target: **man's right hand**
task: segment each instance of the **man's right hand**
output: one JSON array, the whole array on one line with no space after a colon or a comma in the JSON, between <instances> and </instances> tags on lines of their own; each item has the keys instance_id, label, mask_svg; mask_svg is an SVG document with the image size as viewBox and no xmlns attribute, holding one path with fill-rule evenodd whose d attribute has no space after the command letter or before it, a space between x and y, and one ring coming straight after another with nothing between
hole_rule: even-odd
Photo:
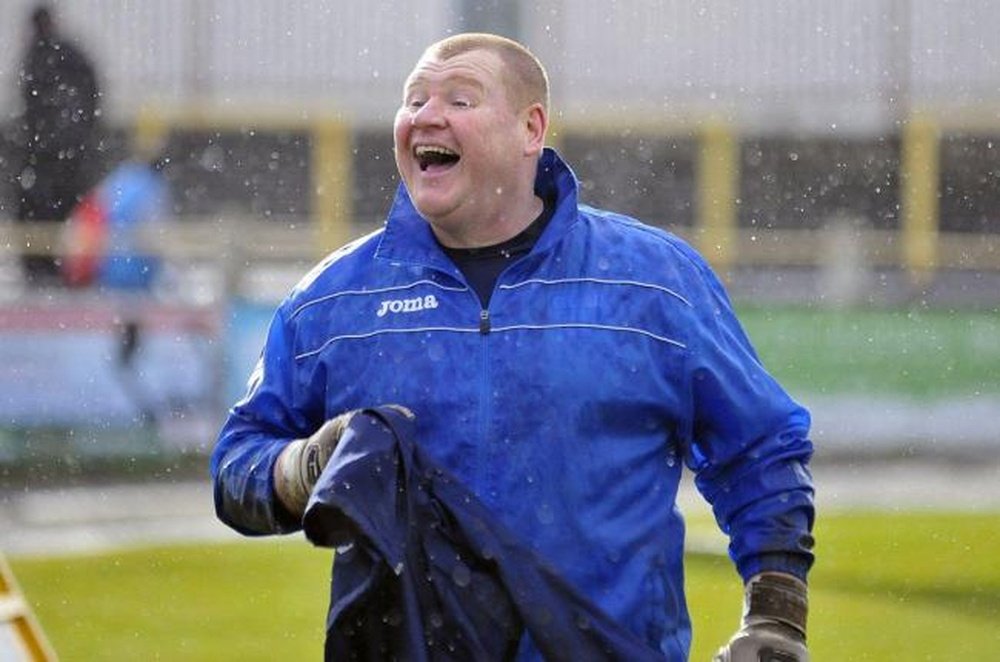
<instances>
[{"instance_id":1,"label":"man's right hand","mask_svg":"<svg viewBox=\"0 0 1000 662\"><path fill-rule=\"evenodd\" d=\"M360 410L350 410L327 421L310 437L293 441L279 454L274 467L274 475L275 491L279 500L289 513L299 518L303 515L312 491L342 436L352 419ZM396 409L411 420L415 415L406 407L391 403L388 407Z\"/></svg>"},{"instance_id":2,"label":"man's right hand","mask_svg":"<svg viewBox=\"0 0 1000 662\"><path fill-rule=\"evenodd\" d=\"M279 454L274 469L275 492L282 505L294 516L301 517L304 512L311 492L332 454L344 431L358 410L352 410L339 415L327 421L310 437L293 441Z\"/></svg>"}]
</instances>

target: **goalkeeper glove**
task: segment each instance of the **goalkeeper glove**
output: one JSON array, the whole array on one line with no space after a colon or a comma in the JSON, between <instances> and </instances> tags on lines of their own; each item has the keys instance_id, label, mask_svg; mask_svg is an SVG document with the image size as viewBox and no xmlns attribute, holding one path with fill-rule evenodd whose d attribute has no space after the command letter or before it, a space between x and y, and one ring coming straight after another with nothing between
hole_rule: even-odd
<instances>
[{"instance_id":1,"label":"goalkeeper glove","mask_svg":"<svg viewBox=\"0 0 1000 662\"><path fill-rule=\"evenodd\" d=\"M278 499L288 512L297 517L302 517L312 490L346 428L357 410L352 410L339 415L327 421L310 437L293 441L279 454L274 467L274 479L275 489Z\"/></svg>"},{"instance_id":2,"label":"goalkeeper glove","mask_svg":"<svg viewBox=\"0 0 1000 662\"><path fill-rule=\"evenodd\" d=\"M809 656L806 645L807 588L805 583L792 575L778 572L766 572L753 576L746 584L742 627L715 656L714 662L808 662Z\"/></svg>"}]
</instances>

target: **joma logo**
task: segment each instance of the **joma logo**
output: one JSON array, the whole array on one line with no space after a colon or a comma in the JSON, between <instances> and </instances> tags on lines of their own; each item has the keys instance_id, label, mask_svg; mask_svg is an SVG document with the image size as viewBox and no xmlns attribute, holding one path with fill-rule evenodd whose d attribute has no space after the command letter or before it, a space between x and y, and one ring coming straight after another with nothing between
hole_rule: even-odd
<instances>
[{"instance_id":1,"label":"joma logo","mask_svg":"<svg viewBox=\"0 0 1000 662\"><path fill-rule=\"evenodd\" d=\"M380 302L380 307L376 313L378 317L383 317L389 313L410 313L438 307L438 301L434 295L425 295L427 296L404 299L384 300Z\"/></svg>"}]
</instances>

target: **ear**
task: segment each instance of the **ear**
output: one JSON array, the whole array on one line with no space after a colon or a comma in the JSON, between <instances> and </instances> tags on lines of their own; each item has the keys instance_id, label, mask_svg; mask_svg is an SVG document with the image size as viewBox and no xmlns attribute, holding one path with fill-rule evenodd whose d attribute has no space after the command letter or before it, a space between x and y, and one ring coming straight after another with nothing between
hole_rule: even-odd
<instances>
[{"instance_id":1,"label":"ear","mask_svg":"<svg viewBox=\"0 0 1000 662\"><path fill-rule=\"evenodd\" d=\"M525 156L536 156L541 153L544 147L545 137L548 126L548 117L545 108L539 103L533 103L524 112L523 118L525 131Z\"/></svg>"}]
</instances>

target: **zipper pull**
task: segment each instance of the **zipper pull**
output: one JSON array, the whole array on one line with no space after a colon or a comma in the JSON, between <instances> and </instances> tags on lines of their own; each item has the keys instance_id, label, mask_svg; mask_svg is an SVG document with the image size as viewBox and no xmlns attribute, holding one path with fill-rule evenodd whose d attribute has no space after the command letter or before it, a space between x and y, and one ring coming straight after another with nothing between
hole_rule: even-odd
<instances>
[{"instance_id":1,"label":"zipper pull","mask_svg":"<svg viewBox=\"0 0 1000 662\"><path fill-rule=\"evenodd\" d=\"M488 334L490 331L490 316L488 310L483 309L480 313L479 320L479 330L481 334Z\"/></svg>"}]
</instances>

